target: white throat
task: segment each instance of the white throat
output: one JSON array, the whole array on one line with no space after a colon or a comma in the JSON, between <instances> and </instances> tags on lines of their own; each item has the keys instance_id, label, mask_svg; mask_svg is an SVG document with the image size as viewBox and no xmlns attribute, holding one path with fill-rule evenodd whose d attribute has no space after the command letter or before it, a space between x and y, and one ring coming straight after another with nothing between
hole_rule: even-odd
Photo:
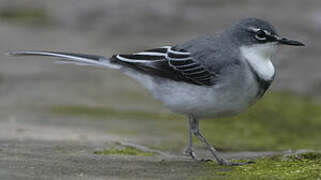
<instances>
[{"instance_id":1,"label":"white throat","mask_svg":"<svg viewBox=\"0 0 321 180\"><path fill-rule=\"evenodd\" d=\"M270 80L273 78L275 71L274 67L270 59L276 52L277 51L277 47L276 43L268 43L264 44L260 44L249 46L243 46L240 48L242 56L247 60L250 65L258 75L261 78L265 80Z\"/></svg>"}]
</instances>

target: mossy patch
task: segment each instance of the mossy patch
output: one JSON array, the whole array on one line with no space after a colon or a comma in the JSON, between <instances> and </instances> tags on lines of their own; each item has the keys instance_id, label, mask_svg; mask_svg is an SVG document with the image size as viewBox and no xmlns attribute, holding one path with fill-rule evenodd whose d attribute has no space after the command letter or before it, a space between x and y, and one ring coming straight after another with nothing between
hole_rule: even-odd
<instances>
[{"instance_id":1,"label":"mossy patch","mask_svg":"<svg viewBox=\"0 0 321 180\"><path fill-rule=\"evenodd\" d=\"M52 20L46 10L42 8L35 8L17 7L8 7L0 9L0 20L8 22L20 23L27 24L46 25L49 24Z\"/></svg>"},{"instance_id":2,"label":"mossy patch","mask_svg":"<svg viewBox=\"0 0 321 180\"><path fill-rule=\"evenodd\" d=\"M112 147L111 149L99 151L95 151L94 154L101 155L122 155L139 156L152 156L157 154L153 152L148 152L142 151L132 147L123 147L119 148L115 147Z\"/></svg>"},{"instance_id":3,"label":"mossy patch","mask_svg":"<svg viewBox=\"0 0 321 180\"><path fill-rule=\"evenodd\" d=\"M282 156L277 156L266 158L261 159L257 159L255 164L244 165L244 166L233 167L228 171L219 171L216 175L222 176L222 179L228 179L251 180L263 180L274 179L278 180L299 179L321 179L321 159L319 158L321 155L320 153L305 153L294 156L290 156L286 158L282 158ZM214 168L218 168L217 164L212 163ZM310 158L312 157L318 157L316 158Z\"/></svg>"}]
</instances>

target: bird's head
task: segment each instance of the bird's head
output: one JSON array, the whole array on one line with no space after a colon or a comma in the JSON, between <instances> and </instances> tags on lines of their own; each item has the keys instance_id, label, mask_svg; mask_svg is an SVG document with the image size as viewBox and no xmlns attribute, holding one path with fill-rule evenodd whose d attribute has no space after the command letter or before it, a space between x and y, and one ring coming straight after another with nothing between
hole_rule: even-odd
<instances>
[{"instance_id":1,"label":"bird's head","mask_svg":"<svg viewBox=\"0 0 321 180\"><path fill-rule=\"evenodd\" d=\"M264 56L269 57L273 55L276 51L278 46L280 45L303 46L305 45L298 41L290 40L286 38L279 36L272 25L265 21L259 19L253 18L247 18L231 26L226 32L233 43L240 47L244 47L256 49L260 53Z\"/></svg>"}]
</instances>

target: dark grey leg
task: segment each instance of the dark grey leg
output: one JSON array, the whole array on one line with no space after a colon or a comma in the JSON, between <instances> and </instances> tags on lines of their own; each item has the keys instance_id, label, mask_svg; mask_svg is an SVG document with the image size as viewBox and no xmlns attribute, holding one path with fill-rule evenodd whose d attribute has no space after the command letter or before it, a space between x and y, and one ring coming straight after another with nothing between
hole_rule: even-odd
<instances>
[{"instance_id":1,"label":"dark grey leg","mask_svg":"<svg viewBox=\"0 0 321 180\"><path fill-rule=\"evenodd\" d=\"M188 141L188 145L184 152L185 155L190 156L191 156L193 160L197 160L197 158L195 152L193 151L192 144L192 140L193 132L190 122L189 125L189 134ZM189 118L189 123L190 121L190 116Z\"/></svg>"},{"instance_id":2,"label":"dark grey leg","mask_svg":"<svg viewBox=\"0 0 321 180\"><path fill-rule=\"evenodd\" d=\"M231 166L242 165L248 164L251 162L247 163L234 163L227 160L221 155L217 152L215 148L211 146L205 138L200 132L199 127L199 120L192 116L190 116L189 119L190 126L193 133L199 140L205 144L207 148L211 153L214 157L220 166L221 165Z\"/></svg>"}]
</instances>

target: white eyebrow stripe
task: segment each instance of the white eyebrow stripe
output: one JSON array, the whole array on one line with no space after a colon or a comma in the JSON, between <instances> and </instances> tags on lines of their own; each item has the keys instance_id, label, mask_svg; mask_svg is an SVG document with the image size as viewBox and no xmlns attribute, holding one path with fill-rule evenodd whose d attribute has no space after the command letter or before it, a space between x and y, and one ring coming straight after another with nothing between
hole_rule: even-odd
<instances>
[{"instance_id":1,"label":"white eyebrow stripe","mask_svg":"<svg viewBox=\"0 0 321 180\"><path fill-rule=\"evenodd\" d=\"M249 27L249 29L256 32L257 31L261 30L261 29L253 27Z\"/></svg>"},{"instance_id":2,"label":"white eyebrow stripe","mask_svg":"<svg viewBox=\"0 0 321 180\"><path fill-rule=\"evenodd\" d=\"M272 33L266 30L254 27L249 27L249 29L255 31L256 32L260 30L263 30L267 35L272 36Z\"/></svg>"}]
</instances>

